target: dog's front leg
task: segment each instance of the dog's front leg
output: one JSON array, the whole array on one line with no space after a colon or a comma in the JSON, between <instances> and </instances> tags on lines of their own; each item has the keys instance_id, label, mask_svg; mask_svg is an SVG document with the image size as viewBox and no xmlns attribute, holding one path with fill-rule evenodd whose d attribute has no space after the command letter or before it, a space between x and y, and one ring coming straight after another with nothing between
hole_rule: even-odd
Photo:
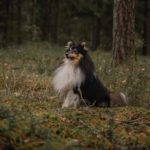
<instances>
[{"instance_id":1,"label":"dog's front leg","mask_svg":"<svg viewBox=\"0 0 150 150\"><path fill-rule=\"evenodd\" d=\"M72 90L68 92L66 97L62 106L62 108L66 108L72 106L76 108L80 103L80 99L78 95L76 94L72 91Z\"/></svg>"}]
</instances>

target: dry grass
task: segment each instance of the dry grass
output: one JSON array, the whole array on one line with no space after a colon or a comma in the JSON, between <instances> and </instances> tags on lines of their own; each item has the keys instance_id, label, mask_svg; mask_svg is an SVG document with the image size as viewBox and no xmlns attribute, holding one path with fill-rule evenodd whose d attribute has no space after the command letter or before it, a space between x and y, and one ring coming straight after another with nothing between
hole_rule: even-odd
<instances>
[{"instance_id":1,"label":"dry grass","mask_svg":"<svg viewBox=\"0 0 150 150\"><path fill-rule=\"evenodd\" d=\"M95 62L97 73L100 78L110 90L120 90L125 92L128 96L132 106L119 108L112 108L108 109L104 108L89 108L85 107L76 109L61 109L61 102L54 91L51 84L51 77L54 70L59 64L63 56L63 49L57 47L53 47L46 43L35 43L20 47L15 47L4 50L0 50L0 100L1 104L0 109L0 149L15 149L19 150L38 149L50 149L55 150L68 149L81 150L116 149L149 149L150 142L149 138L150 134L150 112L149 108L150 102L150 62L148 58L139 57L139 61L132 64L119 66L113 69L110 64L110 55L108 54L97 52L92 53L92 57Z\"/></svg>"}]
</instances>

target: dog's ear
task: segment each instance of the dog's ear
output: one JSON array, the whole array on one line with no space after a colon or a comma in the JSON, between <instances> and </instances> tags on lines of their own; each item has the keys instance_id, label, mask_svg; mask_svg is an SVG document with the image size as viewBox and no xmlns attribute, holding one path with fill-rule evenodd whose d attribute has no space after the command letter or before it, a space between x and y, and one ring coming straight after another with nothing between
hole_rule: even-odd
<instances>
[{"instance_id":1,"label":"dog's ear","mask_svg":"<svg viewBox=\"0 0 150 150\"><path fill-rule=\"evenodd\" d=\"M80 45L84 50L88 51L87 43L85 42L81 42Z\"/></svg>"},{"instance_id":2,"label":"dog's ear","mask_svg":"<svg viewBox=\"0 0 150 150\"><path fill-rule=\"evenodd\" d=\"M67 42L67 45L65 47L65 49L69 49L74 43L71 41Z\"/></svg>"}]
</instances>

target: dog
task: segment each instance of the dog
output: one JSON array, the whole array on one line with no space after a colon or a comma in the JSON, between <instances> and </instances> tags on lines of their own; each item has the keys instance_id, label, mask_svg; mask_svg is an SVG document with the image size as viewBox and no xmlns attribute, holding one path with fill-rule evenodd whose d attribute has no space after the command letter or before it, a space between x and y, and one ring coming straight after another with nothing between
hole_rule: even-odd
<instances>
[{"instance_id":1,"label":"dog","mask_svg":"<svg viewBox=\"0 0 150 150\"><path fill-rule=\"evenodd\" d=\"M93 62L91 58L88 53L88 49L86 43L82 42L78 44L76 44L72 42L68 42L66 47L65 48L65 53L64 57L63 62L55 71L53 77L52 83L54 87L54 88L61 96L65 97L62 106L62 108L70 107L72 106L76 108L77 107L81 105L94 106L101 106L110 107L112 103L113 100L116 101L118 100L124 103L126 102L126 98L124 94L120 92L113 94L108 90L98 78L95 73L95 67Z\"/></svg>"}]
</instances>

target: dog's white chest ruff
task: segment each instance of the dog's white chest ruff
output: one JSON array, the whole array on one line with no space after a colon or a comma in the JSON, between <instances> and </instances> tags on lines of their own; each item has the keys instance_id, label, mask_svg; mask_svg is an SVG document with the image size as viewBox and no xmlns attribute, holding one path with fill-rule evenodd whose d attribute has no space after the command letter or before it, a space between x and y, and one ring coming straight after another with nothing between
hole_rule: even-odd
<instances>
[{"instance_id":1,"label":"dog's white chest ruff","mask_svg":"<svg viewBox=\"0 0 150 150\"><path fill-rule=\"evenodd\" d=\"M85 77L82 71L79 67L74 66L74 64L73 64L69 61L66 62L55 71L55 74L52 82L54 86L55 89L60 93L65 92L63 91L68 91L72 89L72 91L75 86L80 87L81 83L84 82Z\"/></svg>"}]
</instances>

